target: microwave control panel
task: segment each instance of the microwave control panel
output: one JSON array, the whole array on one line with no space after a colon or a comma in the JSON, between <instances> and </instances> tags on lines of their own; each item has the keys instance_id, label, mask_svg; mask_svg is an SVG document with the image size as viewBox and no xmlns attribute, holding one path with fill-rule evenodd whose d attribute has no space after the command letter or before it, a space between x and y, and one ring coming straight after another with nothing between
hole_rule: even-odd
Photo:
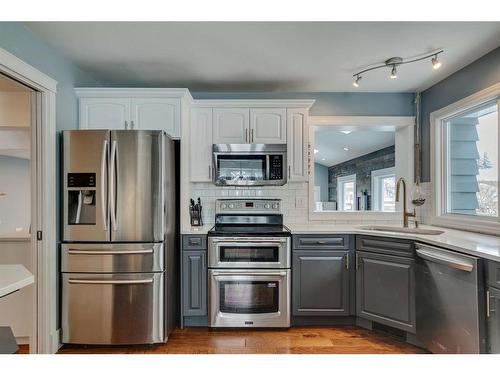
<instances>
[{"instance_id":1,"label":"microwave control panel","mask_svg":"<svg viewBox=\"0 0 500 375\"><path fill-rule=\"evenodd\" d=\"M269 158L269 180L281 180L284 178L283 173L284 169L283 162L283 155L270 155Z\"/></svg>"}]
</instances>

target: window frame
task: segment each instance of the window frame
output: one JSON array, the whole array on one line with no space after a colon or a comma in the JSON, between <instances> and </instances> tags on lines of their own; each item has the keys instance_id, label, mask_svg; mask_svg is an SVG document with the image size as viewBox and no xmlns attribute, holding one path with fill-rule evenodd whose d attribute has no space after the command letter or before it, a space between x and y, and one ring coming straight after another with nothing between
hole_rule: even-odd
<instances>
[{"instance_id":1,"label":"window frame","mask_svg":"<svg viewBox=\"0 0 500 375\"><path fill-rule=\"evenodd\" d=\"M447 132L446 120L450 118L473 108L497 100L497 108L500 108L500 83L499 83L453 103L430 114L431 136L431 175L433 204L432 205L432 213L430 219L430 224L475 232L498 235L500 228L500 215L495 217L455 214L447 212L448 186L447 166L448 160L449 139ZM500 116L498 116L498 134L500 135ZM500 175L500 164L497 160L499 177ZM498 147L500 150L500 136L498 138ZM500 183L497 185L500 191Z\"/></svg>"},{"instance_id":2,"label":"window frame","mask_svg":"<svg viewBox=\"0 0 500 375\"><path fill-rule=\"evenodd\" d=\"M342 130L362 129L381 130L393 129L396 133L396 177L403 177L409 183L414 181L414 153L407 150L414 148L414 138L415 116L308 116L308 148L312 153L315 143L315 131L317 127L325 126ZM346 211L330 210L320 211L316 210L316 203L314 199L314 184L315 172L310 159L308 165L308 199L309 221L347 222L354 225L381 220L397 224L401 222L402 214L402 203L396 203L396 212L364 211Z\"/></svg>"},{"instance_id":3,"label":"window frame","mask_svg":"<svg viewBox=\"0 0 500 375\"><path fill-rule=\"evenodd\" d=\"M337 177L337 210L341 211L350 212L356 211L357 187L356 178L356 174L352 174L344 176ZM344 207L345 202L344 199L344 185L351 182L354 184L354 201L352 210L345 210Z\"/></svg>"},{"instance_id":4,"label":"window frame","mask_svg":"<svg viewBox=\"0 0 500 375\"><path fill-rule=\"evenodd\" d=\"M380 193L381 193L380 189L381 179L389 177L394 176L395 181L396 183L396 174L395 167L387 167L389 168L384 168L371 171L371 175L372 209L381 212L396 212L394 211L384 211L381 209L383 206L381 199Z\"/></svg>"}]
</instances>

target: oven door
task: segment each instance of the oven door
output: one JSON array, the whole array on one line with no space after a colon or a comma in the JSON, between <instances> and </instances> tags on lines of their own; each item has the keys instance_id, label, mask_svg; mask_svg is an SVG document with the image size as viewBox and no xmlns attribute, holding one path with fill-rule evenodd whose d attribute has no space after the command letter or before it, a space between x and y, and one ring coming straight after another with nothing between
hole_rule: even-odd
<instances>
[{"instance_id":1,"label":"oven door","mask_svg":"<svg viewBox=\"0 0 500 375\"><path fill-rule=\"evenodd\" d=\"M290 270L209 270L209 327L290 327Z\"/></svg>"},{"instance_id":2,"label":"oven door","mask_svg":"<svg viewBox=\"0 0 500 375\"><path fill-rule=\"evenodd\" d=\"M256 238L250 237L209 237L209 253L208 255L210 268L290 268L290 237L260 237Z\"/></svg>"}]
</instances>

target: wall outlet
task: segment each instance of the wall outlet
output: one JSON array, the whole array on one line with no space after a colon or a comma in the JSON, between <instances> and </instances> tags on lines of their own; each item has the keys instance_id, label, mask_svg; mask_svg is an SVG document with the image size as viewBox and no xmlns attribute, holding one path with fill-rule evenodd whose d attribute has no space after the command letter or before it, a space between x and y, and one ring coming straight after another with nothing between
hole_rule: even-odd
<instances>
[{"instance_id":1,"label":"wall outlet","mask_svg":"<svg viewBox=\"0 0 500 375\"><path fill-rule=\"evenodd\" d=\"M305 209L306 207L306 197L296 197L295 200L295 208L301 209Z\"/></svg>"}]
</instances>

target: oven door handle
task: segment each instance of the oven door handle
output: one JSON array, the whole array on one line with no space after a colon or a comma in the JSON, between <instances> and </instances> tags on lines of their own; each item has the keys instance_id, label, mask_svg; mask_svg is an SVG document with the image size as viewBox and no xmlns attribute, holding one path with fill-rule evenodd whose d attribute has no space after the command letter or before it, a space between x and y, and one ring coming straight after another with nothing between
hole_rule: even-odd
<instances>
[{"instance_id":1,"label":"oven door handle","mask_svg":"<svg viewBox=\"0 0 500 375\"><path fill-rule=\"evenodd\" d=\"M287 274L288 273L284 271L280 272L273 271L271 272L226 272L212 271L212 275L215 276L286 276Z\"/></svg>"},{"instance_id":2,"label":"oven door handle","mask_svg":"<svg viewBox=\"0 0 500 375\"><path fill-rule=\"evenodd\" d=\"M241 241L242 242L238 241L230 240L231 241L225 240L220 240L214 239L213 238L212 243L219 245L244 246L253 246L274 245L278 245L286 243L287 241L286 239L274 240L246 240L245 242Z\"/></svg>"}]
</instances>

